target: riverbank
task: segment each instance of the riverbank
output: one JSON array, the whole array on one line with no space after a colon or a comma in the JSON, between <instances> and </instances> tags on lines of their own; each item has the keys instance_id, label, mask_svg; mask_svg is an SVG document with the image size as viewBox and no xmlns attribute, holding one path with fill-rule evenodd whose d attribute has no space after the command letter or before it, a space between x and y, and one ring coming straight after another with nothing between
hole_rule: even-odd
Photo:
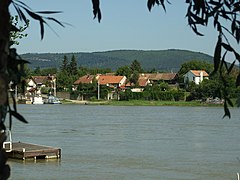
<instances>
[{"instance_id":1,"label":"riverbank","mask_svg":"<svg viewBox=\"0 0 240 180\"><path fill-rule=\"evenodd\" d=\"M72 104L91 105L103 105L122 106L221 106L223 105L215 104L210 104L204 103L200 101L153 101L139 100L121 101L112 100L108 101L101 101L103 100L97 101L87 101L69 100L65 100L61 102L64 104Z\"/></svg>"}]
</instances>

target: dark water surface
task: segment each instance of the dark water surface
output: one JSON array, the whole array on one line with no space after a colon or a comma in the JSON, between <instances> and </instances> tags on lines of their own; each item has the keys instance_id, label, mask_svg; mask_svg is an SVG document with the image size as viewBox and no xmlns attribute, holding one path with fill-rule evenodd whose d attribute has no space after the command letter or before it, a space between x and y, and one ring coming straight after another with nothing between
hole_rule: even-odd
<instances>
[{"instance_id":1,"label":"dark water surface","mask_svg":"<svg viewBox=\"0 0 240 180\"><path fill-rule=\"evenodd\" d=\"M240 109L231 109L232 119L222 119L223 113L223 108L191 107L170 107L100 106L72 105L19 105L18 109L30 123L26 125L14 120L13 129L13 141L20 141L58 147L62 148L62 160L27 160L25 161L13 160L8 161L12 168L11 179L126 179L135 180L144 179L162 179L166 180L175 179L180 180L197 179L210 179L217 180L236 179L236 173L240 171Z\"/></svg>"}]
</instances>

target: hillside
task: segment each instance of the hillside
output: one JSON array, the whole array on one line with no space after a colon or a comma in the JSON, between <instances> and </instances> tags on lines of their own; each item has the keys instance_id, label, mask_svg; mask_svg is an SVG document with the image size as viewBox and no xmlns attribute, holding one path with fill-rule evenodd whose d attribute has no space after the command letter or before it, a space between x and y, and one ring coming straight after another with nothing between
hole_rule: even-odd
<instances>
[{"instance_id":1,"label":"hillside","mask_svg":"<svg viewBox=\"0 0 240 180\"><path fill-rule=\"evenodd\" d=\"M138 60L141 64L144 70L150 70L154 68L159 71L174 71L174 72L178 71L182 63L193 60L202 60L207 62L212 63L212 57L206 54L191 51L183 50L178 50L173 49L169 50L153 50L149 51L137 50L118 50L101 52L83 53L81 52L77 53L34 53L24 54L20 56L24 59L30 62L30 68L37 68L35 67L45 68L54 67L59 68L62 63L64 55L67 55L69 62L73 54L77 58L78 66L82 66L92 68L109 68L113 70L113 71L122 66L127 65L129 66L134 59Z\"/></svg>"}]
</instances>

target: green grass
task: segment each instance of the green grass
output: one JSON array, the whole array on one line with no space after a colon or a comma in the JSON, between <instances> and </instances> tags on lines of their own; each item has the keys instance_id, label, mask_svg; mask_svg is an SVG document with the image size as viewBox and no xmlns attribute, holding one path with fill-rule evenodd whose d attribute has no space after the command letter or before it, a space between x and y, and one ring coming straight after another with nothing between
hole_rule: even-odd
<instances>
[{"instance_id":1,"label":"green grass","mask_svg":"<svg viewBox=\"0 0 240 180\"><path fill-rule=\"evenodd\" d=\"M107 103L105 103L109 105L120 106L203 106L205 105L198 101L184 102L186 101L153 101L137 100L131 100L129 101L110 101Z\"/></svg>"},{"instance_id":2,"label":"green grass","mask_svg":"<svg viewBox=\"0 0 240 180\"><path fill-rule=\"evenodd\" d=\"M183 101L156 101L138 100L121 101L113 100L107 101L103 100L97 101L88 101L85 103L79 103L71 101L66 100L61 102L64 104L77 104L96 105L103 105L122 106L194 106L210 106L208 107L224 106L222 105L212 104L208 104L202 103L199 101L187 101L189 102Z\"/></svg>"}]
</instances>

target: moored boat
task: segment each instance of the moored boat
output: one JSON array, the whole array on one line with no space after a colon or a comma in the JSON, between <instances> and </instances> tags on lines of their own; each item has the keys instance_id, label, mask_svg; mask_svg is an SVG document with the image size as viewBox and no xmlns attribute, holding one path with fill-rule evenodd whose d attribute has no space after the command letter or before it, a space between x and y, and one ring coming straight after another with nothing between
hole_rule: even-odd
<instances>
[{"instance_id":1,"label":"moored boat","mask_svg":"<svg viewBox=\"0 0 240 180\"><path fill-rule=\"evenodd\" d=\"M47 99L44 100L44 104L61 104L60 100L56 97L52 95L49 95Z\"/></svg>"},{"instance_id":2,"label":"moored boat","mask_svg":"<svg viewBox=\"0 0 240 180\"><path fill-rule=\"evenodd\" d=\"M44 104L42 96L35 96L34 95L32 104Z\"/></svg>"}]
</instances>

